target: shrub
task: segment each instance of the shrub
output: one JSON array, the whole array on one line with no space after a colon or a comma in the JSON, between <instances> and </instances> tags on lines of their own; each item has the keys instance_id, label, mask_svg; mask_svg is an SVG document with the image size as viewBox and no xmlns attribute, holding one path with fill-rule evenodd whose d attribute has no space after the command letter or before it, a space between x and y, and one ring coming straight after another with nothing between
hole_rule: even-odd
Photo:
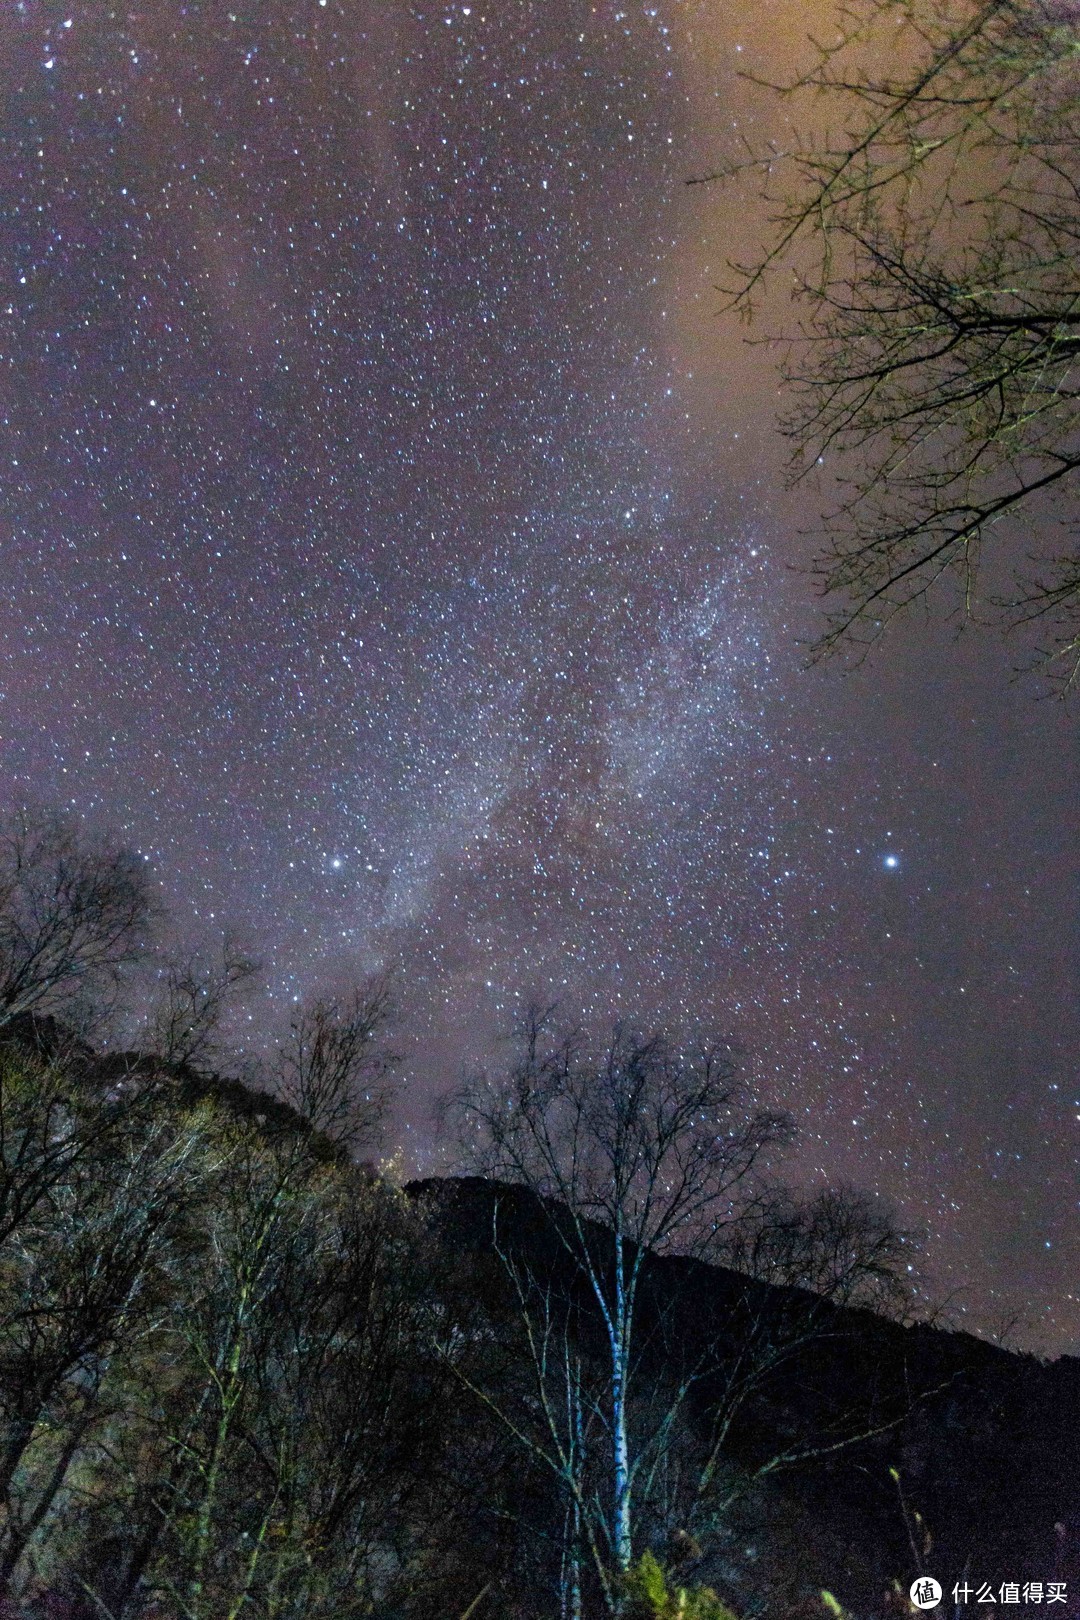
<instances>
[{"instance_id":1,"label":"shrub","mask_svg":"<svg viewBox=\"0 0 1080 1620\"><path fill-rule=\"evenodd\" d=\"M647 1550L628 1572L625 1580L627 1620L737 1620L732 1612L709 1587L698 1586L693 1588L669 1587L663 1570L653 1554Z\"/></svg>"}]
</instances>

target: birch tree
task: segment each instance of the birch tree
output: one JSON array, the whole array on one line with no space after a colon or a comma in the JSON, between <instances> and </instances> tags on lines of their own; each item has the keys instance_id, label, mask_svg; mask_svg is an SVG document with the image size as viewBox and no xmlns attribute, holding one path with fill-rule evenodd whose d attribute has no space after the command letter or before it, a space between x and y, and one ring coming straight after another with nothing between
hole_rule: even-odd
<instances>
[{"instance_id":1,"label":"birch tree","mask_svg":"<svg viewBox=\"0 0 1080 1620\"><path fill-rule=\"evenodd\" d=\"M630 1414L635 1372L634 1352L644 1266L651 1255L700 1252L749 1199L768 1151L786 1140L790 1129L785 1116L749 1105L739 1085L729 1050L719 1045L693 1054L680 1051L659 1034L643 1036L618 1026L603 1053L591 1053L578 1035L559 1032L548 1013L532 1013L525 1019L519 1060L505 1080L478 1079L455 1100L473 1163L491 1177L525 1186L544 1203L555 1239L592 1303L604 1348L603 1420L607 1451L605 1501L597 1508L598 1527L617 1575L625 1575L634 1557L635 1489L647 1452L633 1443ZM567 1382L570 1418L559 1466L568 1482L582 1464L572 1445L581 1428L574 1410L576 1373ZM618 1608L618 1581L605 1591L609 1607Z\"/></svg>"}]
</instances>

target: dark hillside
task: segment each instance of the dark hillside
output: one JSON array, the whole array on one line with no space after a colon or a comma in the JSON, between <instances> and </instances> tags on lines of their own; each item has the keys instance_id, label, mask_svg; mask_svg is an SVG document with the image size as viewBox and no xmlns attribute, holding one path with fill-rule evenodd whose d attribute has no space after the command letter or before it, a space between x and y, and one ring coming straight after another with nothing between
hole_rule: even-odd
<instances>
[{"instance_id":1,"label":"dark hillside","mask_svg":"<svg viewBox=\"0 0 1080 1620\"><path fill-rule=\"evenodd\" d=\"M12 1019L0 1040L0 1620L423 1620L472 1612L476 1620L599 1620L620 1610L608 1547L592 1544L568 1582L574 1500L609 1501L610 1369L606 1332L581 1256L606 1280L615 1253L608 1228L584 1221L570 1246L567 1208L498 1181L448 1179L393 1186L274 1095L139 1052L101 1055L49 1019ZM1043 1363L940 1328L908 1325L701 1261L643 1254L626 1397L634 1473L634 1559L654 1554L677 1586L712 1586L739 1620L826 1620L828 1591L852 1620L912 1611L896 1593L924 1570L952 1583L1068 1582L1062 1616L1076 1615L1080 1362ZM575 1472L559 1469L569 1435Z\"/></svg>"},{"instance_id":2,"label":"dark hillside","mask_svg":"<svg viewBox=\"0 0 1080 1620\"><path fill-rule=\"evenodd\" d=\"M995 1593L1006 1580L1069 1582L1068 1615L1080 1613L1080 1359L1065 1357L1050 1363L1002 1349L966 1333L920 1324L908 1326L789 1289L777 1289L701 1261L654 1257L648 1261L643 1358L657 1377L701 1369L685 1409L687 1427L702 1444L718 1407L732 1402L733 1364L751 1348L770 1367L739 1404L730 1431L726 1464L739 1494L717 1528L716 1543L694 1567L694 1577L716 1586L737 1606L752 1610L766 1597L784 1608L825 1587L856 1612L879 1612L894 1579L906 1586L922 1567L950 1589L954 1581L989 1582ZM574 1288L548 1212L524 1189L465 1180L412 1183L407 1191L434 1202L442 1242L484 1263L493 1287L502 1268L492 1261L493 1230L504 1252ZM829 1446L858 1433L868 1436L829 1452ZM806 1459L771 1467L786 1452Z\"/></svg>"}]
</instances>

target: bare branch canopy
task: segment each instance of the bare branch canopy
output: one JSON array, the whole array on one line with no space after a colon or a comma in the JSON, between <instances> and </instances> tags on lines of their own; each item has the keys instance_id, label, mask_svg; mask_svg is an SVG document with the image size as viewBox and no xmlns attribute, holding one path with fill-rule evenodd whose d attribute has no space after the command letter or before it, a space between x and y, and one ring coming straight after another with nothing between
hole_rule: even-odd
<instances>
[{"instance_id":1,"label":"bare branch canopy","mask_svg":"<svg viewBox=\"0 0 1080 1620\"><path fill-rule=\"evenodd\" d=\"M843 10L840 41L821 48L811 70L778 93L824 112L825 127L785 149L751 151L710 179L740 180L761 189L771 231L754 261L732 266L729 303L749 316L780 270L790 275L801 317L786 334L783 372L791 403L781 426L791 441L790 478L817 477L829 492L814 572L831 611L815 653L866 647L898 613L952 582L954 607L1009 628L1035 624L1045 673L1068 686L1080 671L1080 565L1075 505L1080 452L1080 77L1076 53L1076 8L1067 0L858 0Z\"/></svg>"},{"instance_id":2,"label":"bare branch canopy","mask_svg":"<svg viewBox=\"0 0 1080 1620\"><path fill-rule=\"evenodd\" d=\"M98 997L111 986L117 973L140 954L155 907L143 860L127 848L92 844L62 815L17 808L0 820L0 1027L24 1013L48 1014L63 1006L69 1014L75 996Z\"/></svg>"}]
</instances>

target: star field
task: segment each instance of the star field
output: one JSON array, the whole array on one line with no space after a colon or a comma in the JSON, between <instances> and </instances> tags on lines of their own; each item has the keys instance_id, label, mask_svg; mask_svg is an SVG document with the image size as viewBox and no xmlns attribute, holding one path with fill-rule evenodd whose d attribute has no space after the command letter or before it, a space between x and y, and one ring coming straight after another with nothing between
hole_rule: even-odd
<instances>
[{"instance_id":1,"label":"star field","mask_svg":"<svg viewBox=\"0 0 1080 1620\"><path fill-rule=\"evenodd\" d=\"M533 996L555 996L598 1028L616 1014L731 1032L758 1087L800 1120L795 1172L812 1181L843 1177L882 1191L924 1235L936 1294L983 1331L1016 1313L1021 1341L1046 1350L1078 1347L1076 719L1012 686L1000 648L916 628L880 663L846 680L800 668L799 639L814 622L795 529L807 515L781 492L771 422L777 387L768 359L715 317L719 268L746 221L724 220L725 199L686 187L743 112L734 70L802 30L805 14L764 0L745 20L708 3L441 5L334 0L73 9L19 0L0 23L0 400L4 589L0 596L0 737L11 791L64 804L144 850L189 935L239 927L264 960L270 994L255 1023L270 1030L294 998L387 968L397 984L403 1076L397 1126L414 1162L439 1162L430 1103Z\"/></svg>"}]
</instances>

